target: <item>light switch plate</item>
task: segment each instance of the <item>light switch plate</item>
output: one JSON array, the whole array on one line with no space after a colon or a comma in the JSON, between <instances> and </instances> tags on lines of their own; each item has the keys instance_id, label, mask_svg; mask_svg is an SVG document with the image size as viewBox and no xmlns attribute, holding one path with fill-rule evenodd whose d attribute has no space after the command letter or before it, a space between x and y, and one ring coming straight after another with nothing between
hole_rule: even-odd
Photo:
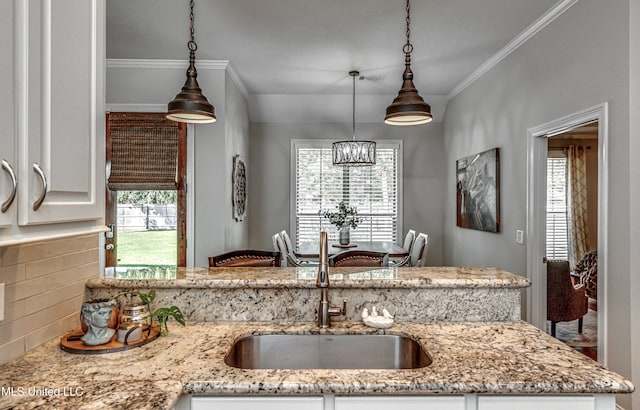
<instances>
[{"instance_id":1,"label":"light switch plate","mask_svg":"<svg viewBox=\"0 0 640 410\"><path fill-rule=\"evenodd\" d=\"M524 231L522 230L516 230L516 243L522 245L524 244Z\"/></svg>"},{"instance_id":2,"label":"light switch plate","mask_svg":"<svg viewBox=\"0 0 640 410\"><path fill-rule=\"evenodd\" d=\"M5 292L5 285L4 283L0 283L0 321L4 320L4 310Z\"/></svg>"}]
</instances>

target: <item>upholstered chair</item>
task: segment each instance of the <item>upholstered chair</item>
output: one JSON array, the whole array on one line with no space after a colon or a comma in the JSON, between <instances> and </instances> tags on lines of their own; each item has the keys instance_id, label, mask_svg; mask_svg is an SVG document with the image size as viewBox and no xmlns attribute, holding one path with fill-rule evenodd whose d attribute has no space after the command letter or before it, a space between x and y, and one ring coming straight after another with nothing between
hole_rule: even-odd
<instances>
[{"instance_id":1,"label":"upholstered chair","mask_svg":"<svg viewBox=\"0 0 640 410\"><path fill-rule=\"evenodd\" d=\"M403 248L405 248L410 254L413 243L416 237L416 231L410 228L405 236L403 243Z\"/></svg>"},{"instance_id":2,"label":"upholstered chair","mask_svg":"<svg viewBox=\"0 0 640 410\"><path fill-rule=\"evenodd\" d=\"M575 266L574 273L580 276L580 283L584 284L587 296L590 298L597 300L597 258L598 260L597 250L592 250L583 256L580 261Z\"/></svg>"},{"instance_id":3,"label":"upholstered chair","mask_svg":"<svg viewBox=\"0 0 640 410\"><path fill-rule=\"evenodd\" d=\"M387 267L389 264L388 260L389 256L388 253L368 251L358 250L352 250L348 251L345 251L332 256L329 259L329 266L336 267L349 267L353 266L370 267Z\"/></svg>"},{"instance_id":4,"label":"upholstered chair","mask_svg":"<svg viewBox=\"0 0 640 410\"><path fill-rule=\"evenodd\" d=\"M318 266L318 262L308 261L299 258L295 252L292 242L286 230L282 230L279 234L281 240L284 247L280 252L286 252L283 255L283 259L286 259L284 266Z\"/></svg>"},{"instance_id":5,"label":"upholstered chair","mask_svg":"<svg viewBox=\"0 0 640 410\"><path fill-rule=\"evenodd\" d=\"M586 295L584 285L580 284L574 286L571 279L569 262L565 260L547 260L547 320L551 321L551 335L555 337L556 331L556 323L561 322L572 321L578 319L578 331L582 334L583 321L583 317L588 311L588 299Z\"/></svg>"},{"instance_id":6,"label":"upholstered chair","mask_svg":"<svg viewBox=\"0 0 640 410\"><path fill-rule=\"evenodd\" d=\"M409 254L403 258L399 259L394 258L390 260L390 266L406 266L409 264L409 260L412 247L415 240L416 234L416 230L409 229L405 237L403 242L402 247L407 250Z\"/></svg>"},{"instance_id":7,"label":"upholstered chair","mask_svg":"<svg viewBox=\"0 0 640 410\"><path fill-rule=\"evenodd\" d=\"M281 256L280 252L256 250L236 250L210 257L209 258L209 266L212 267L281 267Z\"/></svg>"},{"instance_id":8,"label":"upholstered chair","mask_svg":"<svg viewBox=\"0 0 640 410\"><path fill-rule=\"evenodd\" d=\"M428 241L428 235L423 233L419 233L413 242L411 250L409 256L403 261L396 266L400 267L405 266L412 266L416 267L421 266L425 266L426 256L428 249L429 244Z\"/></svg>"}]
</instances>

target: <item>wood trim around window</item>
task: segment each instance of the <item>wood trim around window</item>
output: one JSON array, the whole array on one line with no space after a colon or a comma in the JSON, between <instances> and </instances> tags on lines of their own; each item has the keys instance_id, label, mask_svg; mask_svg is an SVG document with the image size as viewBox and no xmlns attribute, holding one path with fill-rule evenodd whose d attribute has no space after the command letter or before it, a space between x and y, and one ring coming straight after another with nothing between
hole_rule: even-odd
<instances>
[{"instance_id":1,"label":"wood trim around window","mask_svg":"<svg viewBox=\"0 0 640 410\"><path fill-rule=\"evenodd\" d=\"M187 127L185 123L179 123L178 130L178 141L177 182L177 250L177 267L186 267L187 231ZM105 245L107 249L105 252L105 267L112 267L117 265L117 191L111 191L108 187L105 180L105 224L111 228L112 236L105 239ZM112 143L109 126L109 117L110 113L106 113L106 178L108 178L111 165L111 161ZM110 245L113 245L113 250L109 250Z\"/></svg>"}]
</instances>

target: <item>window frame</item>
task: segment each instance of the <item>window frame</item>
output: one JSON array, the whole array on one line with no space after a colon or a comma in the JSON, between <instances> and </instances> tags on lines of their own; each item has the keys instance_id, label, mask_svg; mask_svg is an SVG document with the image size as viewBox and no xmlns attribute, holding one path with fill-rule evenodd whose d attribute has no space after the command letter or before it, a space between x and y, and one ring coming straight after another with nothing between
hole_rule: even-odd
<instances>
[{"instance_id":1,"label":"window frame","mask_svg":"<svg viewBox=\"0 0 640 410\"><path fill-rule=\"evenodd\" d=\"M296 182L297 152L298 148L304 148L317 149L324 148L331 149L332 143L336 140L322 139L292 139L290 145L290 216L289 231L293 233L294 247L298 247L296 208ZM377 148L386 148L397 149L397 167L396 171L397 179L396 183L397 197L397 220L395 236L396 236L396 242L402 239L403 225L403 168L403 140L376 140L376 144Z\"/></svg>"},{"instance_id":2,"label":"window frame","mask_svg":"<svg viewBox=\"0 0 640 410\"><path fill-rule=\"evenodd\" d=\"M193 230L187 227L187 221L193 216L193 201L188 201L187 192L188 165L192 167L191 157L188 153L188 147L187 132L193 133L192 124L178 123L177 132L177 148L176 181L178 222L176 231L177 239L177 267L187 267L187 237L193 235ZM107 250L104 254L104 261L105 267L117 267L117 191L110 190L107 183L111 165L112 144L111 131L109 119L112 114L119 113L144 114L151 116L157 116L165 111L140 111L112 110L105 113L105 151L106 158L105 165L106 169L105 184L105 224L110 228L111 236L105 238L105 250L107 245L114 245L113 250Z\"/></svg>"}]
</instances>

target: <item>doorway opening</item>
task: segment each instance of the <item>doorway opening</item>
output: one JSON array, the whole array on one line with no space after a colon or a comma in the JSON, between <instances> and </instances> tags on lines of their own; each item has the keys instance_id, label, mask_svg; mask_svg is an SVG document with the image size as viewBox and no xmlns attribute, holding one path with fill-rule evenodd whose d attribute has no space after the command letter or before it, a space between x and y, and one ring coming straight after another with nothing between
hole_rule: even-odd
<instances>
[{"instance_id":1,"label":"doorway opening","mask_svg":"<svg viewBox=\"0 0 640 410\"><path fill-rule=\"evenodd\" d=\"M126 274L128 267L146 268L155 275L175 274L176 267L186 267L186 234L187 220L186 170L187 155L186 124L167 120L165 113L111 112L107 114L106 151L106 168L107 180L105 221L111 230L105 236L105 267L121 267Z\"/></svg>"},{"instance_id":2,"label":"doorway opening","mask_svg":"<svg viewBox=\"0 0 640 410\"><path fill-rule=\"evenodd\" d=\"M547 145L546 211L545 250L547 261L547 332L572 347L591 358L597 360L598 335L597 328L597 271L598 225L598 123L597 121L548 137Z\"/></svg>"},{"instance_id":3,"label":"doorway opening","mask_svg":"<svg viewBox=\"0 0 640 410\"><path fill-rule=\"evenodd\" d=\"M553 156L549 153L557 142L552 138L591 126L596 132L598 139L581 145L591 146L590 150L586 149L587 155L596 156L596 174L597 188L589 194L595 203L587 213L591 212L591 221L596 225L586 229L590 231L592 243L578 252L573 252L570 244L567 245L566 263L570 265L568 269L574 273L574 283L578 284L587 278L575 271L586 253L595 251L590 258L596 261L597 271L597 285L589 312L595 312L597 353L594 355L602 365L607 366L607 342L608 328L606 290L607 285L608 213L607 199L608 195L608 103L603 103L529 129L527 144L527 275L532 284L526 293L526 316L528 321L544 331L548 329L547 271L548 265L547 261L559 257L547 249L547 198L548 158ZM557 239L550 236L548 240L553 241ZM568 219L568 227L573 223Z\"/></svg>"}]
</instances>

